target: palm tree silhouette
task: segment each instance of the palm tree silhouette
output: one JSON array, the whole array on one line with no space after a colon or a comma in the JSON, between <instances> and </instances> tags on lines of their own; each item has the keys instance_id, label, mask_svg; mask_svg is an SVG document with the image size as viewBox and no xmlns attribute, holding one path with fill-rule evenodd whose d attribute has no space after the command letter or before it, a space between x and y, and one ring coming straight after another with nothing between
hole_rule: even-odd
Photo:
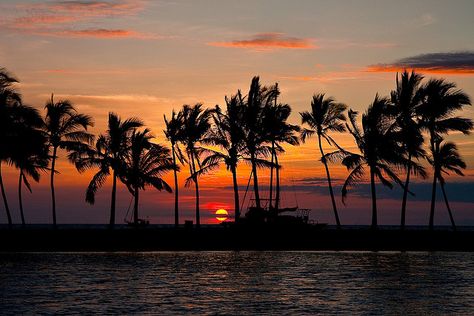
<instances>
[{"instance_id":1,"label":"palm tree silhouette","mask_svg":"<svg viewBox=\"0 0 474 316\"><path fill-rule=\"evenodd\" d=\"M181 141L182 133L182 127L183 123L182 112L177 113L173 110L169 121L164 114L164 118L166 129L163 131L168 141L170 142L173 161L174 166L175 164L174 175L175 204L174 216L175 214L175 227L179 227L179 200L178 177L177 172L180 170L177 164L178 160L183 166L186 160L179 146L179 142Z\"/></svg>"},{"instance_id":2,"label":"palm tree silhouette","mask_svg":"<svg viewBox=\"0 0 474 316\"><path fill-rule=\"evenodd\" d=\"M188 105L184 105L180 115L181 115L183 121L181 143L185 146L188 159L188 164L190 168L190 174L193 178L193 181L195 185L196 221L196 225L199 229L200 225L199 194L199 185L197 173L199 167L200 170L201 164L200 159L201 151L198 145L206 142L206 138L211 126L210 121L213 111L210 109L203 109L203 105L199 103L192 106Z\"/></svg>"},{"instance_id":3,"label":"palm tree silhouette","mask_svg":"<svg viewBox=\"0 0 474 316\"><path fill-rule=\"evenodd\" d=\"M326 140L331 145L339 147L335 141L329 134L329 132L342 132L346 131L344 123L346 120L345 112L347 108L346 104L336 103L334 98L330 97L325 97L325 94L317 94L313 96L311 104L311 111L300 112L302 124L307 124L310 128L304 128L301 133L301 138L303 142L309 137L316 134L318 138L318 144L321 156L321 161L325 167L329 190L330 194L337 227L340 228L340 221L334 196L330 174L324 152L322 146L322 139Z\"/></svg>"},{"instance_id":4,"label":"palm tree silhouette","mask_svg":"<svg viewBox=\"0 0 474 316\"><path fill-rule=\"evenodd\" d=\"M54 182L54 176L56 172L55 166L57 157L58 147L67 151L76 151L87 150L88 146L93 142L94 136L86 131L89 126L93 126L93 121L91 117L87 115L77 113L75 108L69 100L62 100L55 103L52 95L50 101L45 105L46 113L43 129L47 136L49 148L52 149L50 182L52 202L52 206L53 226L57 227L56 212L56 204Z\"/></svg>"},{"instance_id":5,"label":"palm tree silhouette","mask_svg":"<svg viewBox=\"0 0 474 316\"><path fill-rule=\"evenodd\" d=\"M458 131L465 134L469 134L474 125L471 119L453 116L456 111L462 109L464 106L472 104L469 96L462 91L457 89L455 84L448 82L443 79L430 79L422 88L422 103L419 107L418 112L420 114L422 127L428 131L430 140L430 149L431 153L436 152L436 143L439 142L443 135L453 131ZM436 193L436 185L437 177L433 176L432 195L430 212L429 227L432 231L434 227L434 216ZM433 166L440 163L436 161L433 161ZM431 159L437 159L436 155Z\"/></svg>"},{"instance_id":6,"label":"palm tree silhouette","mask_svg":"<svg viewBox=\"0 0 474 316\"><path fill-rule=\"evenodd\" d=\"M403 187L403 183L391 168L401 169L405 168L409 163L403 154L399 139L399 135L391 129L394 113L387 98L381 98L377 95L365 114L362 115L362 130L356 122L357 112L349 109L349 116L350 126L346 123L346 127L352 135L361 154L350 153L342 149L326 155L326 159L333 160L342 159L342 163L347 169L351 171L342 188L342 193L343 201L347 194L348 188L356 184L361 181L367 168L369 168L372 204L372 219L371 228L376 229L378 224L377 215L376 191L375 182L377 177L383 185L393 188L389 178Z\"/></svg>"},{"instance_id":7,"label":"palm tree silhouette","mask_svg":"<svg viewBox=\"0 0 474 316\"><path fill-rule=\"evenodd\" d=\"M253 183L255 198L255 204L257 211L262 209L261 205L258 180L257 167L265 166L269 166L269 164L262 164L262 160L258 160L260 155L267 156L269 153L268 147L264 146L266 140L263 122L263 112L266 106L270 106L272 102L274 102L277 91L274 87L265 87L260 85L259 77L255 76L252 80L247 98L242 98L243 109L242 120L242 125L244 129L245 139L245 150L251 163L252 169Z\"/></svg>"},{"instance_id":8,"label":"palm tree silhouette","mask_svg":"<svg viewBox=\"0 0 474 316\"><path fill-rule=\"evenodd\" d=\"M237 167L239 160L243 158L241 154L244 143L244 132L241 125L242 117L242 97L239 92L238 94L225 99L226 103L226 109L225 113L217 104L213 116L214 126L211 130L207 138L208 143L219 147L222 151L207 149L204 151L208 154L202 163L202 168L198 171L196 177L204 174L218 167L221 162L225 163L227 170L230 170L232 174L234 195L234 220L238 223L240 216L240 211L239 192L237 178ZM191 176L188 180L193 179Z\"/></svg>"},{"instance_id":9,"label":"palm tree silhouette","mask_svg":"<svg viewBox=\"0 0 474 316\"><path fill-rule=\"evenodd\" d=\"M98 171L91 180L86 191L86 201L91 204L95 204L95 195L99 188L101 188L110 174L110 170L112 170L112 186L109 227L113 228L115 224L116 210L116 195L117 179L120 173L124 169L123 164L124 158L130 145L130 137L134 129L143 126L143 122L139 119L134 117L123 120L115 113L109 113L108 124L108 129L105 135L100 135L97 140L94 148L88 148L84 151L79 150L72 153L70 157L75 163L77 170L81 172L93 167L99 167Z\"/></svg>"},{"instance_id":10,"label":"palm tree silhouette","mask_svg":"<svg viewBox=\"0 0 474 316\"><path fill-rule=\"evenodd\" d=\"M270 143L271 162L270 167L270 189L269 208L279 209L280 193L280 171L281 167L278 161L278 152L285 152L281 144L286 143L292 145L298 145L299 141L295 133L299 131L299 127L288 123L287 121L291 113L291 107L287 104L278 104L277 99L279 92L277 83L274 87L274 103L266 106L263 111L263 127L266 141ZM275 205L272 204L273 182L273 171L275 165L276 167L276 188Z\"/></svg>"},{"instance_id":11,"label":"palm tree silhouette","mask_svg":"<svg viewBox=\"0 0 474 316\"><path fill-rule=\"evenodd\" d=\"M121 173L120 177L122 181L127 187L134 198L134 224L138 226L139 222L138 211L139 213L139 190L145 190L145 186L151 186L160 191L165 190L171 193L172 189L162 178L163 174L176 168L170 155L170 150L158 144L150 143L153 137L148 129L141 131L134 130L130 138L130 146L124 161L125 163L125 170Z\"/></svg>"},{"instance_id":12,"label":"palm tree silhouette","mask_svg":"<svg viewBox=\"0 0 474 316\"><path fill-rule=\"evenodd\" d=\"M391 101L395 107L397 113L397 117L393 127L399 131L402 142L410 164L408 166L406 172L406 178L403 193L401 212L401 229L405 229L406 207L410 175L419 175L423 178L426 178L426 173L423 167L417 163L413 163L413 159L418 159L424 157L425 153L423 146L424 139L421 130L421 126L419 122L417 110L421 103L422 99L420 91L420 85L423 77L413 71L410 74L406 69L399 77L397 73L396 84L396 90L391 92Z\"/></svg>"},{"instance_id":13,"label":"palm tree silhouette","mask_svg":"<svg viewBox=\"0 0 474 316\"><path fill-rule=\"evenodd\" d=\"M461 176L465 176L461 170L466 168L466 164L459 155L456 145L450 142L445 142L441 139L437 139L435 143L433 150L428 158L429 163L433 166L434 172L434 190L436 190L436 181L439 181L450 219L453 229L456 230L456 227L445 189L445 178L443 177L443 173L449 176L449 171L452 171Z\"/></svg>"}]
</instances>

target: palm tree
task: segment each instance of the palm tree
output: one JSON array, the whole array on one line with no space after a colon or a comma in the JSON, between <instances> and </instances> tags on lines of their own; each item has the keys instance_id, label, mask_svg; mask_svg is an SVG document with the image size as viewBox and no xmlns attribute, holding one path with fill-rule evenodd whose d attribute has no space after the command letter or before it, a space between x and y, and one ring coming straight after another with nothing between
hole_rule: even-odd
<instances>
[{"instance_id":1,"label":"palm tree","mask_svg":"<svg viewBox=\"0 0 474 316\"><path fill-rule=\"evenodd\" d=\"M303 129L301 133L301 138L303 142L309 137L316 134L318 138L318 144L321 156L321 161L325 167L332 204L337 227L340 228L340 222L335 200L332 185L329 169L322 146L322 139L326 140L331 145L339 147L335 141L329 134L329 132L344 132L346 129L344 123L346 120L345 112L347 108L346 104L336 102L334 98L330 97L325 97L325 94L317 94L313 96L311 104L311 111L300 112L302 124L307 124L310 128Z\"/></svg>"},{"instance_id":2,"label":"palm tree","mask_svg":"<svg viewBox=\"0 0 474 316\"><path fill-rule=\"evenodd\" d=\"M95 204L95 195L99 188L101 188L112 170L112 186L109 227L113 228L115 224L116 210L116 195L117 179L123 167L124 158L130 145L130 137L134 129L143 126L143 122L139 119L134 117L123 120L115 113L109 113L108 124L108 129L105 135L100 135L97 140L94 148L89 148L85 151L77 151L70 154L70 158L75 164L80 173L92 167L98 167L99 171L94 175L88 186L86 193L86 201L91 204Z\"/></svg>"},{"instance_id":3,"label":"palm tree","mask_svg":"<svg viewBox=\"0 0 474 316\"><path fill-rule=\"evenodd\" d=\"M396 90L391 92L391 101L395 107L397 113L397 117L394 125L394 128L399 130L404 149L410 163L407 168L406 177L403 193L401 212L401 229L405 229L406 207L410 177L412 173L415 175L419 174L422 178L426 178L426 173L420 165L416 168L411 168L412 160L424 157L425 153L423 146L424 139L421 130L421 126L419 122L417 110L421 103L420 83L424 77L412 71L411 75L406 69L399 77L397 73L396 86Z\"/></svg>"},{"instance_id":4,"label":"palm tree","mask_svg":"<svg viewBox=\"0 0 474 316\"><path fill-rule=\"evenodd\" d=\"M174 216L175 214L175 227L179 227L179 204L178 181L178 177L177 173L179 170L177 163L179 161L183 166L186 160L183 155L179 146L179 142L181 141L183 120L182 115L182 111L177 114L173 109L170 121L168 120L164 114L164 118L166 129L163 131L167 139L171 144L171 149L174 166L175 164L174 175L175 204Z\"/></svg>"},{"instance_id":5,"label":"palm tree","mask_svg":"<svg viewBox=\"0 0 474 316\"><path fill-rule=\"evenodd\" d=\"M225 163L227 170L230 170L232 174L234 197L234 216L235 222L239 222L240 214L239 192L237 178L237 166L239 161L242 157L241 153L243 149L244 133L241 125L242 117L241 95L238 94L225 99L226 103L226 109L225 113L217 104L213 116L214 126L208 135L207 142L215 146L219 147L221 151L210 149L206 149L208 156L202 161L202 167L198 172L197 176L204 174L218 167L221 162Z\"/></svg>"},{"instance_id":6,"label":"palm tree","mask_svg":"<svg viewBox=\"0 0 474 316\"><path fill-rule=\"evenodd\" d=\"M188 163L190 170L190 175L193 176L193 181L195 185L196 221L196 227L200 227L199 195L199 186L197 172L201 166L200 157L201 151L198 145L206 142L206 137L211 126L210 121L213 111L209 109L203 109L202 104L198 103L193 106L188 105L184 105L180 115L181 115L183 124L182 127L182 135L180 142L185 146L188 159Z\"/></svg>"},{"instance_id":7,"label":"palm tree","mask_svg":"<svg viewBox=\"0 0 474 316\"><path fill-rule=\"evenodd\" d=\"M285 152L281 144L286 143L292 145L298 145L299 141L295 133L299 131L299 127L288 123L287 121L291 113L291 107L287 104L277 104L277 97L279 92L277 83L275 86L274 99L274 104L268 105L265 108L263 112L263 126L266 140L270 143L271 162L270 169L270 196L269 207L278 210L280 198L280 171L281 167L278 161L278 152ZM276 167L276 189L275 204L272 206L273 180L273 174L274 164Z\"/></svg>"},{"instance_id":8,"label":"palm tree","mask_svg":"<svg viewBox=\"0 0 474 316\"><path fill-rule=\"evenodd\" d=\"M134 198L134 224L138 225L139 219L138 215L139 207L139 190L145 190L145 186L151 186L160 191L165 190L171 193L172 189L162 178L163 174L176 168L170 155L170 150L158 144L151 143L152 137L148 128L143 131L134 131L131 136L130 141L130 146L127 154L125 157L125 170L120 176L121 180L127 187Z\"/></svg>"},{"instance_id":9,"label":"palm tree","mask_svg":"<svg viewBox=\"0 0 474 316\"><path fill-rule=\"evenodd\" d=\"M456 230L456 227L445 189L445 180L442 173L449 175L448 171L452 171L461 176L465 176L461 170L466 168L466 163L462 159L459 154L457 148L455 144L450 142L446 142L442 143L443 139L438 139L435 143L433 152L431 152L431 157L428 158L429 163L433 166L434 172L434 190L436 190L436 181L438 180L441 186L442 191L453 229Z\"/></svg>"},{"instance_id":10,"label":"palm tree","mask_svg":"<svg viewBox=\"0 0 474 316\"><path fill-rule=\"evenodd\" d=\"M17 121L17 109L21 104L21 97L14 87L18 80L5 69L0 67L0 137L2 141L0 148L0 187L9 226L11 227L12 223L11 214L5 190L1 169L2 162L8 161L10 153L16 142L15 131L18 126Z\"/></svg>"},{"instance_id":11,"label":"palm tree","mask_svg":"<svg viewBox=\"0 0 474 316\"><path fill-rule=\"evenodd\" d=\"M371 228L377 229L377 214L376 191L375 182L377 177L383 185L393 188L389 178L403 187L403 184L396 174L392 169L393 167L400 170L406 167L409 163L403 154L399 139L399 135L390 128L393 123L393 109L390 108L390 101L386 98L381 98L377 95L365 114L362 115L362 130L356 122L357 112L349 109L349 120L351 125L346 124L346 127L354 138L358 148L361 154L350 153L340 149L337 151L326 155L326 159L334 160L342 157L342 162L350 172L342 188L342 193L343 201L347 194L348 188L362 180L367 168L369 169L372 201L372 219Z\"/></svg>"},{"instance_id":12,"label":"palm tree","mask_svg":"<svg viewBox=\"0 0 474 316\"><path fill-rule=\"evenodd\" d=\"M47 136L49 146L52 151L50 182L52 202L52 208L53 224L55 228L57 224L56 215L56 204L54 182L54 176L56 172L55 166L57 157L58 147L67 151L77 151L86 150L89 144L93 142L94 136L86 131L89 126L93 126L93 122L91 117L87 115L77 113L76 109L70 101L66 100L62 100L55 103L52 95L50 101L46 104L45 108L47 112L45 117L43 129Z\"/></svg>"},{"instance_id":13,"label":"palm tree","mask_svg":"<svg viewBox=\"0 0 474 316\"><path fill-rule=\"evenodd\" d=\"M436 144L441 139L443 135L453 131L458 131L465 134L469 134L474 125L471 119L453 116L456 111L462 109L464 106L472 104L469 96L462 91L457 89L455 84L448 82L443 79L430 79L422 88L422 103L418 108L418 112L421 118L421 123L424 129L428 131L430 139L430 152L436 152ZM434 228L434 216L436 193L436 177L435 175L433 181L429 225L430 230ZM434 160L433 165L440 164ZM433 156L432 159L437 159L437 156Z\"/></svg>"},{"instance_id":14,"label":"palm tree","mask_svg":"<svg viewBox=\"0 0 474 316\"><path fill-rule=\"evenodd\" d=\"M245 150L249 158L252 168L253 183L255 198L256 209L261 211L261 207L258 180L257 167L262 166L261 161L259 163L259 156L266 156L269 152L268 148L264 145L266 141L263 120L264 115L263 114L265 107L270 106L274 100L278 90L274 87L260 86L259 76L255 76L252 80L247 98L242 98L243 109L242 120L242 124L244 131Z\"/></svg>"}]
</instances>

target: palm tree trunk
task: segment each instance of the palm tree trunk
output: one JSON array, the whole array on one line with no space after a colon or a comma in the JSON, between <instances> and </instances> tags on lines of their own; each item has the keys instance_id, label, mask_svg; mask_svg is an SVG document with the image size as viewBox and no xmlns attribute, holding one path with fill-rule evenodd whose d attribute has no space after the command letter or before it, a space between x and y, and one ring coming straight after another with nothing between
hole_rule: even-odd
<instances>
[{"instance_id":1,"label":"palm tree trunk","mask_svg":"<svg viewBox=\"0 0 474 316\"><path fill-rule=\"evenodd\" d=\"M273 172L274 166L273 168L274 158L275 154L274 141L272 141L271 156L270 176L270 180L269 195L269 209L273 208L272 207L273 193Z\"/></svg>"},{"instance_id":2,"label":"palm tree trunk","mask_svg":"<svg viewBox=\"0 0 474 316\"><path fill-rule=\"evenodd\" d=\"M174 171L174 180L175 200L175 208L174 212L175 218L175 227L178 227L179 225L179 213L178 206L179 208L178 191L178 179L177 172L176 167L177 169L176 158L175 146L176 145L172 144L172 152L173 164L175 168L173 171Z\"/></svg>"},{"instance_id":3,"label":"palm tree trunk","mask_svg":"<svg viewBox=\"0 0 474 316\"><path fill-rule=\"evenodd\" d=\"M278 158L276 153L275 151L275 155L276 173L276 190L275 205L275 209L278 210L280 205L280 167L278 162ZM275 213L278 214L278 213L279 212Z\"/></svg>"},{"instance_id":4,"label":"palm tree trunk","mask_svg":"<svg viewBox=\"0 0 474 316\"><path fill-rule=\"evenodd\" d=\"M401 228L402 230L405 229L406 215L406 205L407 201L408 187L410 179L411 169L411 155L410 153L408 157L409 163L410 163L408 167L407 172L404 190L402 203L401 216Z\"/></svg>"},{"instance_id":5,"label":"palm tree trunk","mask_svg":"<svg viewBox=\"0 0 474 316\"><path fill-rule=\"evenodd\" d=\"M436 171L433 179L432 190L431 206L430 210L429 227L430 230L433 230L434 226L434 215L435 209L436 191L437 174Z\"/></svg>"},{"instance_id":6,"label":"palm tree trunk","mask_svg":"<svg viewBox=\"0 0 474 316\"><path fill-rule=\"evenodd\" d=\"M199 228L200 228L200 214L199 205L200 203L198 178L197 175L194 178L195 187L195 191L196 215L196 227ZM196 169L194 156L194 152L191 152L191 160L190 158L192 165L192 174L194 174L196 173Z\"/></svg>"},{"instance_id":7,"label":"palm tree trunk","mask_svg":"<svg viewBox=\"0 0 474 316\"><path fill-rule=\"evenodd\" d=\"M237 176L236 167L232 165L231 170L233 179L234 197L234 211L235 221L236 223L239 221L240 217L239 195L239 192L237 180Z\"/></svg>"},{"instance_id":8,"label":"palm tree trunk","mask_svg":"<svg viewBox=\"0 0 474 316\"><path fill-rule=\"evenodd\" d=\"M114 228L115 223L116 207L116 193L117 177L116 172L117 171L113 170L113 180L111 200L111 204L110 217L109 226L110 228Z\"/></svg>"},{"instance_id":9,"label":"palm tree trunk","mask_svg":"<svg viewBox=\"0 0 474 316\"><path fill-rule=\"evenodd\" d=\"M24 177L22 170L20 170L18 188L18 192L19 204L22 226L25 226L25 220L23 208L22 197L22 185L23 175Z\"/></svg>"},{"instance_id":10,"label":"palm tree trunk","mask_svg":"<svg viewBox=\"0 0 474 316\"><path fill-rule=\"evenodd\" d=\"M2 174L1 169L1 160L0 162L0 186L4 204L8 222L8 224L11 229L12 225L12 220L10 211L6 194L4 186Z\"/></svg>"},{"instance_id":11,"label":"palm tree trunk","mask_svg":"<svg viewBox=\"0 0 474 316\"><path fill-rule=\"evenodd\" d=\"M54 147L53 152L52 163L51 167L50 184L51 189L52 205L53 226L55 228L57 227L56 212L56 206L55 193L54 182L55 166L57 150L57 147Z\"/></svg>"},{"instance_id":12,"label":"palm tree trunk","mask_svg":"<svg viewBox=\"0 0 474 316\"><path fill-rule=\"evenodd\" d=\"M258 179L257 172L257 168L255 160L255 155L253 152L251 155L252 170L254 183L254 190L255 198L256 208L260 210L261 208L259 192Z\"/></svg>"},{"instance_id":13,"label":"palm tree trunk","mask_svg":"<svg viewBox=\"0 0 474 316\"><path fill-rule=\"evenodd\" d=\"M135 189L134 187L134 223L137 228L138 226L138 221L139 217L138 216L139 198L139 190L137 186Z\"/></svg>"},{"instance_id":14,"label":"palm tree trunk","mask_svg":"<svg viewBox=\"0 0 474 316\"><path fill-rule=\"evenodd\" d=\"M453 230L456 230L456 226L454 220L451 209L449 205L447 195L445 191L444 184L441 184L441 187L444 198L448 212L450 219Z\"/></svg>"},{"instance_id":15,"label":"palm tree trunk","mask_svg":"<svg viewBox=\"0 0 474 316\"><path fill-rule=\"evenodd\" d=\"M370 170L371 186L372 206L372 221L371 228L373 229L377 229L377 210L376 195L375 178L375 174L371 166Z\"/></svg>"},{"instance_id":16,"label":"palm tree trunk","mask_svg":"<svg viewBox=\"0 0 474 316\"><path fill-rule=\"evenodd\" d=\"M328 182L328 186L331 198L333 209L334 215L336 220L336 224L338 229L341 227L340 220L338 214L337 208L333 191L331 179L329 170L326 159L325 160L323 148L322 147L321 136L318 132L318 142L321 155L321 160L325 168L326 173Z\"/></svg>"}]
</instances>

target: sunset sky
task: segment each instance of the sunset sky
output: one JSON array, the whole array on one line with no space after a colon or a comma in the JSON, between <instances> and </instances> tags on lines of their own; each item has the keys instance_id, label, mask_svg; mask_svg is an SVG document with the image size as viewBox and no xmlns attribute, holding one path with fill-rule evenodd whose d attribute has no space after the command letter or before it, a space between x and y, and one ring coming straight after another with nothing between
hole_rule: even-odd
<instances>
[{"instance_id":1,"label":"sunset sky","mask_svg":"<svg viewBox=\"0 0 474 316\"><path fill-rule=\"evenodd\" d=\"M309 109L312 93L324 92L355 110L364 111L377 92L385 96L394 88L396 71L405 67L415 68L427 77L441 77L453 81L474 99L474 1L362 1L282 1L278 0L240 1L209 0L193 1L167 0L145 1L19 1L1 0L0 5L0 67L5 67L20 79L19 89L25 102L41 109L53 91L57 99L70 99L80 111L94 116L95 122L94 133L104 133L109 110L125 117L138 116L153 130L158 142L165 144L163 115L186 104L201 102L210 107L224 103L224 97L241 89L247 92L252 76L259 75L264 84L280 83L282 101L293 107L291 123L300 124L299 112ZM315 139L297 148L286 147L287 151L281 158L284 187L283 204L311 208L313 220L334 223L330 201ZM93 206L84 203L85 189L91 177L91 172L80 174L66 161L64 151L58 164L57 191L59 223L107 223L111 191L109 184L100 191ZM456 142L468 166L465 177L449 177L447 188L456 220L461 224L474 224L474 136L450 135L449 139ZM212 213L219 208L232 209L232 180L227 170L223 169L202 178L202 215L206 223L217 223ZM340 187L335 187L342 224L370 224L370 202L366 184L350 192L345 207L340 200ZM173 195L148 189L140 202L141 216L155 223L172 223ZM40 184L33 185L33 195L25 194L25 210L27 221L35 223L51 223L48 177L44 175ZM430 179L415 179L413 190L417 195L408 202L408 224L428 224ZM401 189L379 189L380 224L399 224ZM18 223L17 196L17 170L7 167L4 172L14 218ZM181 187L182 220L193 219L193 189ZM118 222L122 222L131 199L130 193L121 185L118 200ZM435 217L436 224L449 223L444 202L439 200ZM348 173L341 165L330 165L336 184L340 185ZM344 149L355 150L351 136L333 135ZM239 182L244 189L249 175L249 167L243 164L239 168ZM268 185L269 171L261 171L262 185ZM470 107L460 114L474 119L474 109ZM7 222L2 206L0 222ZM180 176L183 185L188 173L182 172ZM166 179L173 182L170 174Z\"/></svg>"}]
</instances>

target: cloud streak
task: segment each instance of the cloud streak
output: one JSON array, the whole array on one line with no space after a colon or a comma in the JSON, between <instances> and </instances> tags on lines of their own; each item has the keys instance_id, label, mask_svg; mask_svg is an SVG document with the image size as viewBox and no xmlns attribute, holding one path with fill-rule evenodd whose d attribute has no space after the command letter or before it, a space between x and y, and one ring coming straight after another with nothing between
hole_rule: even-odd
<instances>
[{"instance_id":1,"label":"cloud streak","mask_svg":"<svg viewBox=\"0 0 474 316\"><path fill-rule=\"evenodd\" d=\"M224 42L214 42L206 43L210 46L233 48L239 48L257 50L264 50L287 49L298 49L302 50L309 49L314 49L318 48L313 44L313 39L305 38L289 37L282 33L261 33L255 35L249 39L243 39Z\"/></svg>"},{"instance_id":2,"label":"cloud streak","mask_svg":"<svg viewBox=\"0 0 474 316\"><path fill-rule=\"evenodd\" d=\"M429 73L454 74L474 74L474 51L467 51L463 52L435 53L423 54L401 59L391 63L371 65L367 67L367 71L372 72L397 72L404 69L415 69L422 72Z\"/></svg>"}]
</instances>

